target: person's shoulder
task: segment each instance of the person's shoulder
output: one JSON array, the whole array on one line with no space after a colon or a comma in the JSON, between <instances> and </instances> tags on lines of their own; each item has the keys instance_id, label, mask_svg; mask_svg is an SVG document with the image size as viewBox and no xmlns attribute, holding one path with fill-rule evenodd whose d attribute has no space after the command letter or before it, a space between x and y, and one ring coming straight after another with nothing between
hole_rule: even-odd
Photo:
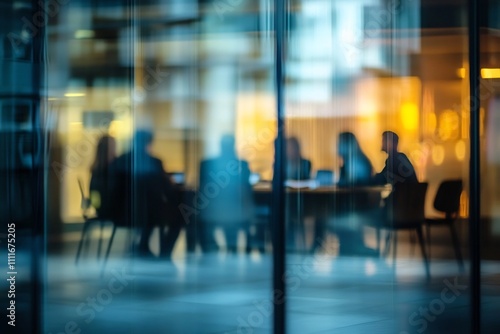
<instances>
[{"instance_id":1,"label":"person's shoulder","mask_svg":"<svg viewBox=\"0 0 500 334\"><path fill-rule=\"evenodd\" d=\"M397 158L400 160L402 160L410 162L410 160L406 154L402 152L398 152L397 154Z\"/></svg>"},{"instance_id":2,"label":"person's shoulder","mask_svg":"<svg viewBox=\"0 0 500 334\"><path fill-rule=\"evenodd\" d=\"M156 165L163 165L162 161L158 158L153 156L150 156L151 161Z\"/></svg>"},{"instance_id":3,"label":"person's shoulder","mask_svg":"<svg viewBox=\"0 0 500 334\"><path fill-rule=\"evenodd\" d=\"M407 155L404 153L400 151L398 151L397 154L398 157L402 157L407 158Z\"/></svg>"},{"instance_id":4,"label":"person's shoulder","mask_svg":"<svg viewBox=\"0 0 500 334\"><path fill-rule=\"evenodd\" d=\"M212 158L208 158L208 159L201 160L200 163L200 168L207 168L215 163L216 160Z\"/></svg>"},{"instance_id":5,"label":"person's shoulder","mask_svg":"<svg viewBox=\"0 0 500 334\"><path fill-rule=\"evenodd\" d=\"M131 160L130 155L130 153L125 153L114 159L112 163L110 165L110 169L112 169L113 170L126 168L126 167Z\"/></svg>"}]
</instances>

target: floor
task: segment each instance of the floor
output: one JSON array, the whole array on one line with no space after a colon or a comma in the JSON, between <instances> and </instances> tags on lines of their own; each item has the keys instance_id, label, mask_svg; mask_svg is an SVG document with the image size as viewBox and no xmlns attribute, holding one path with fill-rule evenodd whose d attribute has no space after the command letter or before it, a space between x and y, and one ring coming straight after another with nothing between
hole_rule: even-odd
<instances>
[{"instance_id":1,"label":"floor","mask_svg":"<svg viewBox=\"0 0 500 334\"><path fill-rule=\"evenodd\" d=\"M76 245L69 236L62 252L48 256L43 316L45 321L44 333L58 334L63 333L196 333L231 334L272 333L272 253L227 254L223 252L211 254L187 254L182 251L182 241L176 250L174 261L170 263L124 257L122 249L114 249L107 267L102 272L102 262L97 261L94 248L75 265ZM412 246L402 238L395 267L389 258L338 257L334 240L330 238L316 254L288 254L287 259L287 271L284 279L288 286L286 299L287 333L394 333L398 334L419 333L469 333L470 313L468 276L461 274L454 258L433 259L431 266L431 281L426 280L423 264L418 252L412 253ZM484 261L483 266L483 333L500 333L500 264L496 261ZM433 254L439 255L440 247L433 247Z\"/></svg>"}]
</instances>

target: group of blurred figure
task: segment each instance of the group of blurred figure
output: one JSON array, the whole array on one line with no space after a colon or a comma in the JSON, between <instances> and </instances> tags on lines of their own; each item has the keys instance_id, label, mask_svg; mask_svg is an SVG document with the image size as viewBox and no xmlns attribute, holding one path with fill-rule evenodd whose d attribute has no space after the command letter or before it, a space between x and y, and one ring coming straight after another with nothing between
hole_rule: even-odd
<instances>
[{"instance_id":1,"label":"group of blurred figure","mask_svg":"<svg viewBox=\"0 0 500 334\"><path fill-rule=\"evenodd\" d=\"M226 135L221 140L219 156L202 161L200 165L198 190L193 192L186 205L186 194L190 192L174 183L165 171L161 161L151 154L152 133L148 131L136 131L130 150L117 158L115 138L107 135L100 138L97 147L95 160L91 168L90 197L99 219L112 221L119 225L140 229L138 241L132 245L132 250L141 257L170 260L175 244L182 229L186 228L188 251L194 251L199 244L203 252L216 251L222 247L216 240L214 231L218 228L223 229L227 252L236 252L238 244L238 232L243 229L247 234L247 251L249 251L250 229L255 226L257 211L250 177L251 173L248 163L237 156L234 136ZM338 140L338 154L342 161L337 186L348 187L389 184L394 187L403 182L418 182L414 168L406 155L398 151L398 136L393 132L387 131L382 134L382 150L388 154L384 170L374 175L372 164L362 150L354 134L349 132L340 133ZM286 141L286 178L290 180L304 180L311 179L312 163L302 156L299 141L294 136ZM339 239L342 252L346 253L358 249L354 245L363 245L360 235L351 229L340 229L336 232ZM160 252L157 257L149 248L150 239L155 228L160 228ZM263 227L257 228L252 233L263 239ZM323 233L317 228L315 234L319 238ZM324 223L318 221L315 225L319 227ZM259 249L264 250L261 239ZM263 225L269 225L269 220Z\"/></svg>"}]
</instances>

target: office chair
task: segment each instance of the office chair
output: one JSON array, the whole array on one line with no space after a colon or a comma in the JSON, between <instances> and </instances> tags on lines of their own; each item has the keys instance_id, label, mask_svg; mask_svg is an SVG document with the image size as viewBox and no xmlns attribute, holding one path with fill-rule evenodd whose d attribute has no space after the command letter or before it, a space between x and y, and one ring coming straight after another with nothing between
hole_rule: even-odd
<instances>
[{"instance_id":1,"label":"office chair","mask_svg":"<svg viewBox=\"0 0 500 334\"><path fill-rule=\"evenodd\" d=\"M88 237L89 229L92 225L96 224L100 224L100 234L98 246L97 257L99 259L101 254L103 234L103 229L104 221L100 219L97 216L93 217L89 217L89 211L92 206L91 199L85 196L83 188L83 184L80 178L77 179L81 197L81 202L82 216L84 220L84 223L79 243L75 260L75 264L79 264L78 263L81 253L85 239L87 239L87 246L89 241Z\"/></svg>"},{"instance_id":2,"label":"office chair","mask_svg":"<svg viewBox=\"0 0 500 334\"><path fill-rule=\"evenodd\" d=\"M387 206L384 217L379 228L388 230L389 232L386 237L386 244L385 255L388 255L391 235L393 244L392 246L394 269L397 250L397 232L403 230L412 230L416 232L424 261L427 278L430 279L430 273L429 264L425 248L422 227L425 220L425 199L428 183L403 183L398 185L388 199L386 204Z\"/></svg>"},{"instance_id":3,"label":"office chair","mask_svg":"<svg viewBox=\"0 0 500 334\"><path fill-rule=\"evenodd\" d=\"M436 210L444 214L444 217L436 217L426 218L425 220L427 235L428 252L430 258L431 250L430 242L431 238L431 226L448 226L450 233L456 257L460 270L464 270L463 258L461 253L459 240L454 223L457 219L460 206L460 198L463 187L463 181L458 179L456 180L446 180L441 183L436 194L433 205Z\"/></svg>"}]
</instances>

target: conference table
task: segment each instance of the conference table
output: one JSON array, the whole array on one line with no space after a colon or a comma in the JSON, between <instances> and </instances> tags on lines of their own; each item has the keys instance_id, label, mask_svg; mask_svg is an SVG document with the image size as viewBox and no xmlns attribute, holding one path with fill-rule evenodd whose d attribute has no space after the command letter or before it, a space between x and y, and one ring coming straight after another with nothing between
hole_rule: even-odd
<instances>
[{"instance_id":1,"label":"conference table","mask_svg":"<svg viewBox=\"0 0 500 334\"><path fill-rule=\"evenodd\" d=\"M335 223L340 226L342 220L354 214L359 216L370 212L380 207L383 199L391 193L392 189L390 185L362 186L319 185L311 180L307 182L285 183L285 209L289 228L299 234L305 234L304 221L305 217L314 219L314 239L322 237L328 224ZM271 212L273 191L271 182L260 182L252 186L256 221L269 228L271 224ZM196 189L184 189L183 201L191 203L196 194Z\"/></svg>"},{"instance_id":2,"label":"conference table","mask_svg":"<svg viewBox=\"0 0 500 334\"><path fill-rule=\"evenodd\" d=\"M303 186L285 186L285 192L286 206L288 211L293 212L299 212L304 215L313 216L317 218L326 218L348 212L370 210L379 207L382 199L388 196L392 190L391 185L363 186L316 185L313 181L309 183L303 183ZM255 204L258 206L266 206L270 207L272 202L272 187L270 182L257 183L253 188Z\"/></svg>"}]
</instances>

